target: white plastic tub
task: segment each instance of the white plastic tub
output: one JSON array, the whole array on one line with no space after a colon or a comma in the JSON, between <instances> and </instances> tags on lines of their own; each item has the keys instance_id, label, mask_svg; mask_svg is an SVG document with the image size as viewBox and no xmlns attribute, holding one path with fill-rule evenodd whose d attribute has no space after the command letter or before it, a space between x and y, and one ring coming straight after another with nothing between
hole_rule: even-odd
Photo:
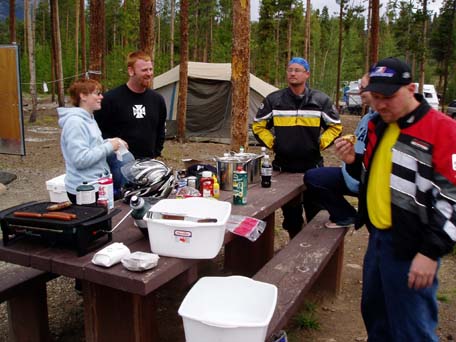
<instances>
[{"instance_id":1,"label":"white plastic tub","mask_svg":"<svg viewBox=\"0 0 456 342\"><path fill-rule=\"evenodd\" d=\"M149 209L148 213L144 217L147 223L149 239L152 252L164 256L197 259L213 259L219 252L223 243L225 231L225 225L231 213L231 203L217 200L198 197L199 198L175 199L163 199ZM211 221L213 222L198 222L202 219ZM176 216L176 220L171 218Z\"/></svg>"},{"instance_id":2,"label":"white plastic tub","mask_svg":"<svg viewBox=\"0 0 456 342\"><path fill-rule=\"evenodd\" d=\"M62 202L69 201L65 187L64 180L65 174L63 174L56 177L46 181L46 189L48 190L51 203L52 202L58 202L56 203Z\"/></svg>"},{"instance_id":3,"label":"white plastic tub","mask_svg":"<svg viewBox=\"0 0 456 342\"><path fill-rule=\"evenodd\" d=\"M184 299L178 311L179 315L183 318L186 342L264 342L266 337L268 325L274 312L277 299L277 287L268 283L260 282L241 276L231 276L229 277L203 277L193 286Z\"/></svg>"}]
</instances>

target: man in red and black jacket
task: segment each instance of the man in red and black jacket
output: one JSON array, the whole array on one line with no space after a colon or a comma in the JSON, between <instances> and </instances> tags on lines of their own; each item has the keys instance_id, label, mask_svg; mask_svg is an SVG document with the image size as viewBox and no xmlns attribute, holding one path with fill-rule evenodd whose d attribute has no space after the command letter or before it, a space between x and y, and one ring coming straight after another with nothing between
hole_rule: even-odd
<instances>
[{"instance_id":1,"label":"man in red and black jacket","mask_svg":"<svg viewBox=\"0 0 456 342\"><path fill-rule=\"evenodd\" d=\"M365 91L371 91L373 105L380 115L369 122L367 143L364 154L355 154L352 144L337 138L335 143L337 154L347 165L348 172L360 180L359 214L357 228L365 224L370 231L369 242L364 261L362 302L361 309L370 342L381 341L438 341L436 334L438 312L436 296L438 283L437 272L440 258L454 248L456 236L456 122L430 107L421 95L415 94L415 86L412 82L410 67L399 59L389 57L380 61L370 71L370 82Z\"/></svg>"}]
</instances>

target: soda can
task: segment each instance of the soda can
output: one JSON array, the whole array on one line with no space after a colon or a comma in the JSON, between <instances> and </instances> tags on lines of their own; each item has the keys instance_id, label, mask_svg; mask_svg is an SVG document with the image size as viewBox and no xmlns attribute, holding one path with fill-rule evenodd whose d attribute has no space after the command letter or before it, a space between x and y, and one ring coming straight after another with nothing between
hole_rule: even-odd
<instances>
[{"instance_id":1,"label":"soda can","mask_svg":"<svg viewBox=\"0 0 456 342\"><path fill-rule=\"evenodd\" d=\"M247 172L241 169L240 171L239 169L233 172L233 204L238 205L245 205L247 202L248 179L248 177Z\"/></svg>"}]
</instances>

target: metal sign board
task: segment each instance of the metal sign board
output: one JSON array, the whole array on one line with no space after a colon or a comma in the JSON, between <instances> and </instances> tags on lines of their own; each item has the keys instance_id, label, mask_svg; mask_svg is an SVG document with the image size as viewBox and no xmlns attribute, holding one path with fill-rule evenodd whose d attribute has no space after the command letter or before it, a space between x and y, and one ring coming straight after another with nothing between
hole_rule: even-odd
<instances>
[{"instance_id":1,"label":"metal sign board","mask_svg":"<svg viewBox=\"0 0 456 342\"><path fill-rule=\"evenodd\" d=\"M0 73L2 81L0 83L0 153L5 154L10 154L25 155L25 143L23 117L22 98L20 78L20 66L19 49L17 45L0 45Z\"/></svg>"}]
</instances>

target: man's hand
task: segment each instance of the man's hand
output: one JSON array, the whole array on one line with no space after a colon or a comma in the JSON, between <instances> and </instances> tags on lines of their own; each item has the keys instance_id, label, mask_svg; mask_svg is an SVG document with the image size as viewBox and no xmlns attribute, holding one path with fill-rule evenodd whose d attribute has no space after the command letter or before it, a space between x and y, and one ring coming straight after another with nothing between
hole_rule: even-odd
<instances>
[{"instance_id":1,"label":"man's hand","mask_svg":"<svg viewBox=\"0 0 456 342\"><path fill-rule=\"evenodd\" d=\"M337 138L334 142L335 147L336 151L336 155L343 161L347 164L349 164L353 163L355 159L355 155L354 144L342 138Z\"/></svg>"},{"instance_id":2,"label":"man's hand","mask_svg":"<svg viewBox=\"0 0 456 342\"><path fill-rule=\"evenodd\" d=\"M414 258L411 265L408 276L408 288L420 289L430 287L432 284L437 271L438 263L434 260L422 254L418 253Z\"/></svg>"}]
</instances>

